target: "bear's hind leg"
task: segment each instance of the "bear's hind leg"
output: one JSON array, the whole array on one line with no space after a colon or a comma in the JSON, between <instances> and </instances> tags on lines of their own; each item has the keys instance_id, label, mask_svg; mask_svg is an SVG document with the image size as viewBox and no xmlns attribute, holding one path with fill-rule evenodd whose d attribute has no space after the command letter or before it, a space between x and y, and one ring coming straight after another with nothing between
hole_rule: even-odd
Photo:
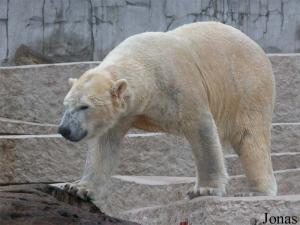
<instances>
[{"instance_id":1,"label":"bear's hind leg","mask_svg":"<svg viewBox=\"0 0 300 225\"><path fill-rule=\"evenodd\" d=\"M245 196L266 195L275 196L277 193L277 184L273 172L271 157L270 152L270 133L267 129L265 132L261 132L265 129L258 129L255 131L248 129L244 129L241 133L241 137L239 141L233 145L240 158L242 166L249 181L251 189L251 192L249 193L236 194L236 196Z\"/></svg>"},{"instance_id":2,"label":"bear's hind leg","mask_svg":"<svg viewBox=\"0 0 300 225\"><path fill-rule=\"evenodd\" d=\"M193 121L193 125L187 128L188 132L184 132L191 145L196 165L196 183L193 191L187 192L187 197L190 199L200 196L205 196L209 195L218 196L222 196L226 194L225 187L227 183L228 176L226 171L222 149L216 125L212 116L210 113L207 113L201 117L200 121Z\"/></svg>"}]
</instances>

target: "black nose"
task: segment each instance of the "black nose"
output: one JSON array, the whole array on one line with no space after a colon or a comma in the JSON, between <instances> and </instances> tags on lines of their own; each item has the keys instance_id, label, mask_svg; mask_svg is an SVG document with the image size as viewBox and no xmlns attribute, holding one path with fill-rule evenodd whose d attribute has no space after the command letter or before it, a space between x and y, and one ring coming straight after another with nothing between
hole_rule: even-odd
<instances>
[{"instance_id":1,"label":"black nose","mask_svg":"<svg viewBox=\"0 0 300 225\"><path fill-rule=\"evenodd\" d=\"M71 132L69 128L63 126L59 126L58 131L58 133L62 135L63 137L68 138L69 138Z\"/></svg>"}]
</instances>

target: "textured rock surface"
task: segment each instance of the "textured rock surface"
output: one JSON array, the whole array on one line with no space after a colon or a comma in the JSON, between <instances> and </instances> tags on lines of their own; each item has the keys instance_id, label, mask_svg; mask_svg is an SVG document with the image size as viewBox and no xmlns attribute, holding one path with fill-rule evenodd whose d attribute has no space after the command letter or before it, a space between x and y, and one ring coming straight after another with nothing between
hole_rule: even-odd
<instances>
[{"instance_id":1,"label":"textured rock surface","mask_svg":"<svg viewBox=\"0 0 300 225\"><path fill-rule=\"evenodd\" d=\"M64 224L75 225L114 225L112 224L121 225L138 225L135 223L126 221L110 217L101 212L96 206L89 202L83 201L66 193L56 189L47 185L17 185L13 186L8 186L0 187L0 225L19 225L23 224L32 225L60 225Z\"/></svg>"},{"instance_id":2,"label":"textured rock surface","mask_svg":"<svg viewBox=\"0 0 300 225\"><path fill-rule=\"evenodd\" d=\"M27 136L13 136L0 138L0 183L38 182L53 182L75 180L79 179L84 165L84 160L86 156L86 147L84 144L78 145L66 141L62 138L48 135L49 136L39 136L33 137Z\"/></svg>"},{"instance_id":3,"label":"textured rock surface","mask_svg":"<svg viewBox=\"0 0 300 225\"><path fill-rule=\"evenodd\" d=\"M275 109L273 118L273 122L300 122L300 93L299 89L300 85L300 55L298 54L296 55L270 55L269 57L272 63L273 69L275 75L276 87L276 95Z\"/></svg>"},{"instance_id":4,"label":"textured rock surface","mask_svg":"<svg viewBox=\"0 0 300 225\"><path fill-rule=\"evenodd\" d=\"M19 120L30 122L34 122L56 124L59 122L63 112L63 99L69 89L68 80L69 77L79 77L84 72L90 68L95 66L99 63L72 63L68 64L28 66L0 68L0 94L1 98L0 107L0 117Z\"/></svg>"},{"instance_id":5,"label":"textured rock surface","mask_svg":"<svg viewBox=\"0 0 300 225\"><path fill-rule=\"evenodd\" d=\"M112 179L112 183L108 191L105 196L99 196L95 204L102 207L101 209L113 216L119 216L129 210L157 205L165 205L179 201L184 199L186 192L193 188L194 182L194 177L152 177L143 176L139 177L131 176L115 176L117 177ZM276 179L278 183L278 191L280 195L288 195L299 194L300 182L299 168L294 170L280 171L276 171ZM232 196L236 193L245 192L249 192L248 183L244 176L232 176L227 188L227 196Z\"/></svg>"},{"instance_id":6,"label":"textured rock surface","mask_svg":"<svg viewBox=\"0 0 300 225\"><path fill-rule=\"evenodd\" d=\"M297 123L293 124L283 124L273 125L272 134L272 152L276 153L281 152L300 152L300 142L299 144L300 136L300 123ZM296 108L295 111L297 110Z\"/></svg>"},{"instance_id":7,"label":"textured rock surface","mask_svg":"<svg viewBox=\"0 0 300 225\"><path fill-rule=\"evenodd\" d=\"M267 52L299 52L300 46L299 24L300 18L300 7L297 0L258 0L244 1L234 0L220 1L214 0L210 1L190 0L185 1L177 0L115 0L111 1L97 0L84 1L78 0L63 0L59 1L43 0L20 1L16 0L0 0L0 8L0 63L5 64L10 64L17 48L22 44L26 44L31 48L51 58L57 62L74 61L100 60L114 47L128 36L145 31L164 31L173 29L183 24L198 21L216 20L239 28L260 44Z\"/></svg>"},{"instance_id":8,"label":"textured rock surface","mask_svg":"<svg viewBox=\"0 0 300 225\"><path fill-rule=\"evenodd\" d=\"M129 218L144 225L176 224L179 224L184 221L188 221L188 224L199 225L205 224L214 225L249 225L261 224L264 220L264 213L268 213L273 216L297 216L297 221L299 221L300 201L300 195L291 196L265 197L235 198L225 198L207 197L200 199L195 199L191 201L180 201L167 205L150 207L129 211L122 217Z\"/></svg>"}]
</instances>

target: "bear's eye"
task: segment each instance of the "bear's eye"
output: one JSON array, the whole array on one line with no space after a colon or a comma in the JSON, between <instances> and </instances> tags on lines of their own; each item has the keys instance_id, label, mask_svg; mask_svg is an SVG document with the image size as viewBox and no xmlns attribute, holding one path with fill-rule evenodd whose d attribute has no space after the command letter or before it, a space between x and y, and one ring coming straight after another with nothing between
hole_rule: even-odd
<instances>
[{"instance_id":1,"label":"bear's eye","mask_svg":"<svg viewBox=\"0 0 300 225\"><path fill-rule=\"evenodd\" d=\"M80 110L86 110L90 107L86 105L83 105L78 108Z\"/></svg>"}]
</instances>

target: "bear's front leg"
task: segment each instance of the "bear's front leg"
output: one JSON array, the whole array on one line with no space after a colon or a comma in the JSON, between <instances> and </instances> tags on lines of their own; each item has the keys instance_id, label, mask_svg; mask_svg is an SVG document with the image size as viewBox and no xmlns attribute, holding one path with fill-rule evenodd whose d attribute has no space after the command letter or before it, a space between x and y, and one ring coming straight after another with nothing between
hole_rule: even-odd
<instances>
[{"instance_id":1,"label":"bear's front leg","mask_svg":"<svg viewBox=\"0 0 300 225\"><path fill-rule=\"evenodd\" d=\"M92 138L87 141L88 145L88 152L84 170L83 174L80 180L73 183L67 183L63 188L68 192L81 198L85 200L88 199L94 200L97 196L96 193L103 191L107 183L109 183L110 178L113 173L118 166L119 158L119 154L120 144L127 131L127 129L115 127L109 130L108 132L101 136Z\"/></svg>"},{"instance_id":2,"label":"bear's front leg","mask_svg":"<svg viewBox=\"0 0 300 225\"><path fill-rule=\"evenodd\" d=\"M75 195L84 200L94 200L95 196L94 193L96 180L98 181L97 182L101 179L100 168L99 169L101 163L100 146L99 148L100 140L102 138L96 137L95 138L89 139L87 143L88 145L88 149L87 156L83 173L81 179L72 183L66 183L61 186L62 189L73 195Z\"/></svg>"},{"instance_id":3,"label":"bear's front leg","mask_svg":"<svg viewBox=\"0 0 300 225\"><path fill-rule=\"evenodd\" d=\"M197 122L193 122L191 126L187 128L188 132L186 136L190 143L191 144L196 166L196 182L195 186L193 190L187 193L187 198L191 199L200 196L222 196L226 194L226 187L228 176L226 171L222 149L217 130L214 120L211 113L205 113Z\"/></svg>"}]
</instances>

